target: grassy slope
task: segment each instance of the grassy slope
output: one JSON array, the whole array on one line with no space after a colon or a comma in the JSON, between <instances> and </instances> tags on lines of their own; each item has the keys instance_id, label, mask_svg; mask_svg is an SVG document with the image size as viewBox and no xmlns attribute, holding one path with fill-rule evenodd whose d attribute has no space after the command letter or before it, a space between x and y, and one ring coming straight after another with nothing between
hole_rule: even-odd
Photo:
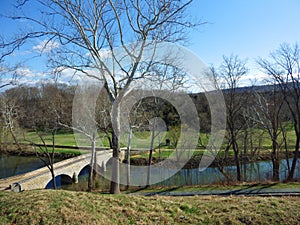
<instances>
[{"instance_id":1,"label":"grassy slope","mask_svg":"<svg viewBox=\"0 0 300 225\"><path fill-rule=\"evenodd\" d=\"M103 195L92 193L61 191L39 190L41 191L31 191L20 193L0 193L0 224L180 224L278 224L300 224L300 212L299 210L300 198L292 197L277 198L273 197L264 198L260 197L184 197L147 197L123 195Z\"/></svg>"}]
</instances>

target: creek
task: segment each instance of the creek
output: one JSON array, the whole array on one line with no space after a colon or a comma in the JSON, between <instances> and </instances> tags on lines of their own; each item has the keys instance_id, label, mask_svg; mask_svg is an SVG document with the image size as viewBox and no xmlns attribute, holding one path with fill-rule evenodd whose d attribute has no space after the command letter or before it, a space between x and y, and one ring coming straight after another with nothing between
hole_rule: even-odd
<instances>
[{"instance_id":1,"label":"creek","mask_svg":"<svg viewBox=\"0 0 300 225\"><path fill-rule=\"evenodd\" d=\"M222 183L226 181L225 177L219 172L217 168L210 167L205 170L201 172L197 168L191 169L182 169L173 176L169 178L165 177L160 177L163 181L154 185L155 186L171 186L194 185L200 185ZM43 167L44 165L42 161L39 158L31 156L12 156L0 155L0 179L28 172ZM241 166L242 171L242 175L245 181L250 182L254 181L261 182L271 180L272 176L272 165L271 161L262 161L258 162L254 162L246 164ZM282 160L280 166L280 180L283 181L287 177L287 173L288 169L286 160ZM230 174L232 178L235 178L235 166L226 166L225 169L226 173ZM79 181L82 182L86 181L86 178L88 173L88 169L86 167L80 174ZM300 180L300 158L298 161L295 173L295 178ZM59 187L62 183L63 186L63 182L58 179ZM105 179L101 179L102 181ZM75 186L76 184L72 185Z\"/></svg>"}]
</instances>

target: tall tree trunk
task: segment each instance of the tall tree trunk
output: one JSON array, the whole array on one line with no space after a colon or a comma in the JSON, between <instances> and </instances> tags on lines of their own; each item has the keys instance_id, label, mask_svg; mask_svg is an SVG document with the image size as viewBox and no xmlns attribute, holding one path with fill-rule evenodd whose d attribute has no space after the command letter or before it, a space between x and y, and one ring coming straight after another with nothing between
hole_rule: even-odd
<instances>
[{"instance_id":1,"label":"tall tree trunk","mask_svg":"<svg viewBox=\"0 0 300 225\"><path fill-rule=\"evenodd\" d=\"M119 163L119 157L120 145L119 141L118 132L114 132L113 130L112 137L113 151L112 170L112 178L110 188L110 193L113 194L119 194L120 192L120 187L119 182L120 178Z\"/></svg>"},{"instance_id":2,"label":"tall tree trunk","mask_svg":"<svg viewBox=\"0 0 300 225\"><path fill-rule=\"evenodd\" d=\"M149 154L148 165L147 178L146 187L150 187L150 183L151 171L151 166L153 151L154 146L155 132L155 122L152 128L152 134L151 139L150 150Z\"/></svg>"},{"instance_id":3,"label":"tall tree trunk","mask_svg":"<svg viewBox=\"0 0 300 225\"><path fill-rule=\"evenodd\" d=\"M95 138L93 138L92 142L91 151L92 149L90 164L90 168L88 180L88 191L91 192L93 187L94 172L95 160L95 153L96 155L95 150L96 150L95 147Z\"/></svg>"},{"instance_id":4,"label":"tall tree trunk","mask_svg":"<svg viewBox=\"0 0 300 225\"><path fill-rule=\"evenodd\" d=\"M273 159L272 160L273 167L273 171L272 180L274 181L278 181L280 180L279 176L280 160L277 158Z\"/></svg>"},{"instance_id":5,"label":"tall tree trunk","mask_svg":"<svg viewBox=\"0 0 300 225\"><path fill-rule=\"evenodd\" d=\"M132 127L130 124L128 139L127 148L126 155L126 159L127 167L126 165L127 173L127 184L126 189L128 190L130 186L130 157L131 143L132 131Z\"/></svg>"},{"instance_id":6,"label":"tall tree trunk","mask_svg":"<svg viewBox=\"0 0 300 225\"><path fill-rule=\"evenodd\" d=\"M272 180L275 181L279 181L279 170L280 162L278 154L277 144L276 140L273 140L272 143L272 161L273 169Z\"/></svg>"},{"instance_id":7,"label":"tall tree trunk","mask_svg":"<svg viewBox=\"0 0 300 225\"><path fill-rule=\"evenodd\" d=\"M53 165L52 165L50 170L52 178L53 184L53 189L55 189L56 191L57 187L55 176Z\"/></svg>"},{"instance_id":8,"label":"tall tree trunk","mask_svg":"<svg viewBox=\"0 0 300 225\"><path fill-rule=\"evenodd\" d=\"M11 126L9 126L9 129L15 143L16 144L19 151L22 151L22 149L17 139Z\"/></svg>"},{"instance_id":9,"label":"tall tree trunk","mask_svg":"<svg viewBox=\"0 0 300 225\"><path fill-rule=\"evenodd\" d=\"M233 145L234 156L236 165L237 181L241 181L241 170L240 166L239 153L238 147L236 142L234 139L233 143L232 147Z\"/></svg>"},{"instance_id":10,"label":"tall tree trunk","mask_svg":"<svg viewBox=\"0 0 300 225\"><path fill-rule=\"evenodd\" d=\"M243 151L243 155L245 158L247 154L248 144L248 133L247 129L245 129L244 134L244 142Z\"/></svg>"},{"instance_id":11,"label":"tall tree trunk","mask_svg":"<svg viewBox=\"0 0 300 225\"><path fill-rule=\"evenodd\" d=\"M287 180L292 181L294 179L294 175L296 167L297 161L298 161L299 151L300 134L298 131L297 133L296 142L294 155L292 163L290 172L289 172Z\"/></svg>"},{"instance_id":12,"label":"tall tree trunk","mask_svg":"<svg viewBox=\"0 0 300 225\"><path fill-rule=\"evenodd\" d=\"M50 169L53 181L53 188L56 189L57 189L56 178L55 180L54 165L53 167L54 163L55 147L55 138L56 130L52 130L52 151L50 156L48 155L50 162Z\"/></svg>"},{"instance_id":13,"label":"tall tree trunk","mask_svg":"<svg viewBox=\"0 0 300 225\"><path fill-rule=\"evenodd\" d=\"M289 154L288 144L287 141L286 134L282 128L281 127L282 131L284 144L285 152L285 157L287 165L288 173L288 174L290 173L290 169Z\"/></svg>"}]
</instances>

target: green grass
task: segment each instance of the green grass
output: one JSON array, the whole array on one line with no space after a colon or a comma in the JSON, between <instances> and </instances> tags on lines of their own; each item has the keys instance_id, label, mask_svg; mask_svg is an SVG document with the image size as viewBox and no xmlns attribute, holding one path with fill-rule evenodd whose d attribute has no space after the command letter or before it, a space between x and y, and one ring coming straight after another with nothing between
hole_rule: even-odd
<instances>
[{"instance_id":1,"label":"green grass","mask_svg":"<svg viewBox=\"0 0 300 225\"><path fill-rule=\"evenodd\" d=\"M157 150L153 152L152 156L158 158L166 158L175 151L173 149L171 150L162 149L161 151ZM145 153L134 155L133 154L132 158L146 158L146 160L149 156L149 152L145 152Z\"/></svg>"},{"instance_id":2,"label":"green grass","mask_svg":"<svg viewBox=\"0 0 300 225\"><path fill-rule=\"evenodd\" d=\"M55 144L58 145L72 146L76 146L76 142L73 133L59 133L55 135ZM26 139L36 143L42 144L42 142L36 132L27 132L26 135ZM45 134L47 135L43 135L44 141L45 139L46 144L52 144L52 138L51 134Z\"/></svg>"},{"instance_id":3,"label":"green grass","mask_svg":"<svg viewBox=\"0 0 300 225\"><path fill-rule=\"evenodd\" d=\"M151 140L151 131L141 131L139 132L134 132L131 142L131 148L149 149ZM77 145L73 132L58 132L55 136L55 141L56 145L60 145L75 146ZM272 143L267 133L257 129L254 130L253 143L255 147L259 145L258 141L261 137L262 141L262 147L266 149L270 148ZM170 131L161 133L156 137L154 145L157 149L160 144L165 144L166 139L171 139L171 148L175 148L172 144L174 143L174 136L178 137L178 134L174 135L174 131L170 130ZM37 143L42 143L38 136L35 132L30 131L25 133L25 137L30 140ZM288 130L287 135L288 145L293 146L295 142L296 138L293 130ZM200 133L201 141L202 139L202 144L199 143L199 149L203 149L203 146L207 145L210 136L204 133ZM99 136L101 141L101 146L109 147L108 139L104 137L104 134L100 133L99 132ZM43 135L43 136L47 144L51 144L52 140L50 134ZM121 139L122 141L122 146L125 147L127 143L128 134L124 134ZM19 135L18 139L20 142L24 142L24 138L23 135ZM169 148L162 145L162 149ZM243 141L242 137L238 139ZM242 146L242 141L239 145Z\"/></svg>"},{"instance_id":4,"label":"green grass","mask_svg":"<svg viewBox=\"0 0 300 225\"><path fill-rule=\"evenodd\" d=\"M39 190L41 191L29 191L21 193L13 193L7 192L0 195L0 224L96 224L300 224L300 214L299 210L300 198L296 197L216 197L209 196L203 197L196 196L194 197L147 197L127 195L103 195L92 193L61 191Z\"/></svg>"},{"instance_id":5,"label":"green grass","mask_svg":"<svg viewBox=\"0 0 300 225\"><path fill-rule=\"evenodd\" d=\"M155 140L155 144L156 150L153 154L153 157L163 159L168 157L174 150L174 137L178 136L179 131L175 129L164 133L160 133ZM135 132L131 142L131 149L140 149L148 151L150 147L151 137L151 131L141 131L139 132ZM262 148L260 153L265 153L269 154L271 147L271 142L269 137L267 133L260 130L254 130L254 146L259 146L258 139L261 138L262 140ZM69 131L70 132L58 132L55 136L55 144L63 146L78 146L73 133ZM201 136L202 144L198 146L193 155L195 159L202 157L204 150L204 146L208 143L209 135L202 133L199 135ZM36 133L32 131L27 131L29 132L25 132L25 138L33 142L41 144L42 143L40 139ZM80 150L72 149L57 148L55 152L70 154L79 154L82 152ZM292 151L295 139L295 135L292 129L287 131L288 143ZM99 132L99 137L102 137L100 142L97 143L97 147L109 147L108 139L103 136L105 135ZM132 158L140 158L147 159L149 153L145 152L134 156L135 152L132 152ZM43 135L46 144L52 144L52 137L50 133ZM121 140L124 142L120 145L125 148L127 139L128 134L124 134ZM29 143L25 141L23 134L18 136L19 142L22 143ZM90 146L90 141L86 140L78 144L84 146ZM166 139L171 139L171 146L164 146ZM223 146L219 152L219 156L222 156L225 152L221 150L225 148L225 144L224 143ZM228 153L228 156L233 156L233 152L231 149ZM240 148L243 149L242 143L240 143Z\"/></svg>"}]
</instances>

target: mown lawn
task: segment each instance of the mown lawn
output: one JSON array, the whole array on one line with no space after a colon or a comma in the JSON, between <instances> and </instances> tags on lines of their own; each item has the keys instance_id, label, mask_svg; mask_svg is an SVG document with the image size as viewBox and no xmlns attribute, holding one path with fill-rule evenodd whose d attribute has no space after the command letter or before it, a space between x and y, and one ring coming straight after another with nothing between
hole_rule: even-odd
<instances>
[{"instance_id":1,"label":"mown lawn","mask_svg":"<svg viewBox=\"0 0 300 225\"><path fill-rule=\"evenodd\" d=\"M21 193L0 192L0 224L99 224L300 224L300 213L299 209L300 197L214 197L210 196L202 197L197 196L193 197L147 197L127 195L104 195L93 193L62 191L40 190L36 191L28 191Z\"/></svg>"},{"instance_id":2,"label":"mown lawn","mask_svg":"<svg viewBox=\"0 0 300 225\"><path fill-rule=\"evenodd\" d=\"M175 132L171 130L167 132L162 132L158 134L154 142L155 150L153 153L153 157L157 159L164 159L174 152L174 141L181 131ZM140 131L134 133L131 141L132 157L135 158L142 158L146 159L148 158L151 140L151 131ZM70 132L58 132L55 136L55 144L59 146L90 146L91 144L90 140L82 135L81 141L77 143L74 136L73 132L69 131ZM269 154L271 147L271 142L266 132L256 129L254 132L254 139L253 146L259 146L259 138L261 138L261 149L260 154L264 153ZM201 133L198 147L193 154L194 159L200 159L205 151L205 147L209 139L209 135ZM20 143L30 143L26 140L36 143L43 144L36 132L28 131L18 137ZM290 151L294 150L295 133L290 129L287 134L287 138ZM109 143L108 140L103 133L99 133L99 140L96 145L99 147L109 147ZM74 149L56 148L56 152L71 154L79 154L87 152ZM43 134L43 136L45 143L51 145L52 143L52 138L51 134ZM121 138L121 147L126 147L128 136L126 133ZM218 154L219 156L223 156L224 152L226 139L224 139L225 141ZM170 146L165 145L167 139L171 140ZM229 149L228 156L233 156L233 151ZM137 150L145 150L140 152L136 151ZM239 143L241 148L243 143ZM13 140L9 141L13 143Z\"/></svg>"}]
</instances>

